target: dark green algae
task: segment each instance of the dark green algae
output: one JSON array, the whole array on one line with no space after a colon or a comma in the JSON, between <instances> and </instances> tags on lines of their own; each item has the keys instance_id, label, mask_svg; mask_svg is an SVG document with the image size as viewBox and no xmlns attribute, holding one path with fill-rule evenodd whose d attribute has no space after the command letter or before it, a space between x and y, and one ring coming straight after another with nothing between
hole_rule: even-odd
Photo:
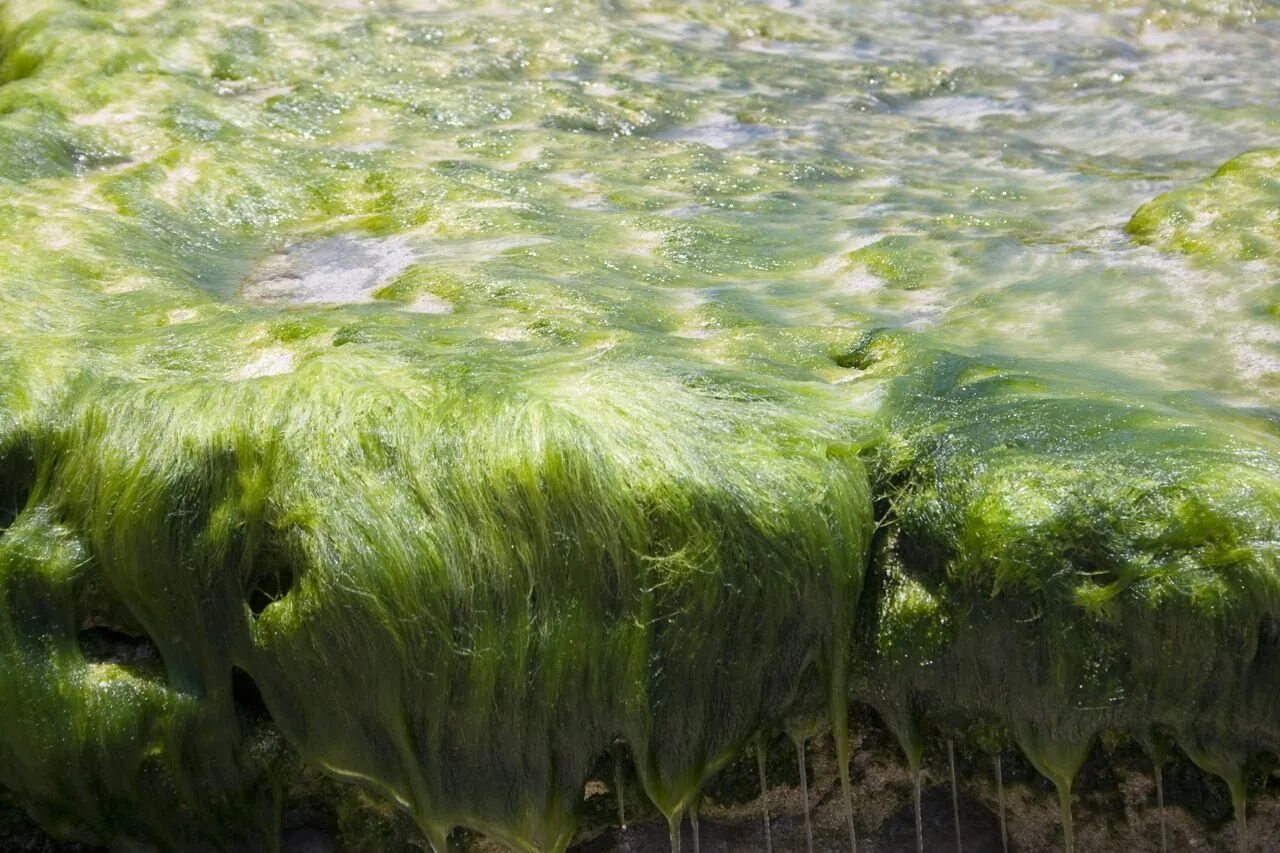
<instances>
[{"instance_id":1,"label":"dark green algae","mask_svg":"<svg viewBox=\"0 0 1280 853\"><path fill-rule=\"evenodd\" d=\"M1064 793L1098 740L1132 739L1160 761L1173 746L1228 784L1243 815L1250 762L1280 752L1279 458L1274 414L1223 408L1037 363L949 352L927 337L889 330L789 279L836 250L829 237L806 238L847 203L858 170L799 141L800 161L661 141L700 114L695 93L652 83L648 72L719 78L738 123L767 126L793 100L816 102L845 86L801 54L766 63L591 24L563 33L536 8L517 16L427 21L278 2L253 14L230 3L192 37L193 5L51 4L2 8L0 174L5 182L0 332L0 783L50 833L124 849L275 849L286 807L310 799L339 814L350 845L446 844L456 826L529 850L564 850L583 822L583 783L621 755L632 786L674 823L761 734L831 732L846 770L851 704L874 706L917 767L927 738L947 736L976 751L1016 747ZM284 310L237 301L237 289L266 252L351 232L373 241L410 233L433 248L365 304ZM768 9L719 7L662 12L728 40L821 40L809 23ZM950 267L937 242L887 236L850 258L903 291L925 287ZM906 100L945 84L939 69L910 64L890 69L887 98ZM556 76L591 65L608 69L604 96ZM426 295L450 310L427 317L398 309ZM968 217L963 228L987 232L1023 225ZM410 141L422 135L442 148L428 159Z\"/></svg>"},{"instance_id":2,"label":"dark green algae","mask_svg":"<svg viewBox=\"0 0 1280 853\"><path fill-rule=\"evenodd\" d=\"M1121 733L1143 744L1175 743L1205 769L1226 779L1243 809L1245 768L1259 754L1277 752L1276 520L1280 504L1272 425L1241 416L1228 423L925 347L896 334L877 334L833 352L841 370L887 375L881 435L805 422L780 388L745 390L725 375L666 378L656 365L596 367L543 389L538 365L505 377L491 371L410 389L326 381L186 389L102 388L36 427L14 424L5 443L4 620L4 781L50 831L125 847L144 841L166 848L271 846L285 787L300 761L406 809L435 845L460 824L529 849L561 849L574 835L583 784L599 757L625 741L646 796L677 820L715 772L745 749L756 732L818 720L841 731L850 700L874 705L915 762L928 733L941 732L996 749L1014 742L1044 774L1066 788L1098 737ZM261 715L237 699L237 679L250 678L261 693Z\"/></svg>"},{"instance_id":3,"label":"dark green algae","mask_svg":"<svg viewBox=\"0 0 1280 853\"><path fill-rule=\"evenodd\" d=\"M1271 421L1246 419L1209 424L1151 401L1143 403L1007 364L997 365L939 352L911 353L889 334L859 346L847 359L863 366L906 360L912 368L891 393L888 440L872 451L882 520L872 558L874 584L859 616L868 653L858 683L917 763L925 724L993 747L1009 739L1069 798L1072 780L1101 735L1131 738L1161 763L1174 742L1200 767L1225 779L1243 815L1247 766L1259 753L1275 754L1276 542L1277 487Z\"/></svg>"}]
</instances>

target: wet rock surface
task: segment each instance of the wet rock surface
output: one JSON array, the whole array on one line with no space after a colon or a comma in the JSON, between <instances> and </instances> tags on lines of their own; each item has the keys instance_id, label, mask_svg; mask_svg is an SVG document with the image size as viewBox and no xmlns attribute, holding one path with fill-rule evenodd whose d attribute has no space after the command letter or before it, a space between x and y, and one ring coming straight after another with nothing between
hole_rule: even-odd
<instances>
[{"instance_id":1,"label":"wet rock surface","mask_svg":"<svg viewBox=\"0 0 1280 853\"><path fill-rule=\"evenodd\" d=\"M281 307L291 306L356 304L372 302L378 290L392 282L398 275L415 262L416 254L403 240L337 236L293 245L267 257L238 291L238 298L252 304Z\"/></svg>"},{"instance_id":2,"label":"wet rock surface","mask_svg":"<svg viewBox=\"0 0 1280 853\"><path fill-rule=\"evenodd\" d=\"M1082 771L1073 805L1078 851L1161 851L1161 818L1151 774L1142 756L1131 750L1099 753ZM961 754L958 798L962 843L957 846L945 750L930 751L924 773L921 816L925 851L1000 853L1004 850L991 756ZM911 853L916 850L915 817L911 802L911 781L896 747L885 733L863 732L853 764L859 852L866 853ZM1181 758L1167 764L1164 819L1168 851L1234 851L1238 850L1228 793L1221 781L1209 778ZM1055 793L1017 754L1005 754L1003 764L1008 850L1012 853L1058 853L1063 848ZM666 822L643 805L624 832L608 820L616 805L613 794L603 782L591 782L585 809L605 824L586 828L570 853L671 853ZM839 786L828 738L817 738L807 748L811 777L810 812L816 853L841 853L850 849ZM699 818L700 849L709 853L755 853L767 849L759 796L731 804L707 799ZM769 758L778 775L768 794L772 849L780 852L806 850L805 820L795 764L787 768L783 749ZM297 809L287 811L280 849L286 853L319 853L370 848L345 838L331 815ZM34 853L99 853L105 848L50 840L11 802L0 799L0 847ZM1280 778L1267 777L1250 808L1248 851L1255 853L1274 849L1280 838ZM465 833L453 838L454 850L476 853L499 853L507 848ZM754 761L738 762L725 771L719 785L750 787ZM682 827L682 850L693 850L692 828L687 820ZM386 851L422 849L417 843L390 843Z\"/></svg>"}]
</instances>

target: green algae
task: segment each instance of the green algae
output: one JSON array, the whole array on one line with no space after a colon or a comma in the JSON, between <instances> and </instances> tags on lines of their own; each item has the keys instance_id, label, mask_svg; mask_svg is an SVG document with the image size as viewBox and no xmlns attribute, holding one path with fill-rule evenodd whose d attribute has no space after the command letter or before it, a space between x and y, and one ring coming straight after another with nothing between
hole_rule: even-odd
<instances>
[{"instance_id":1,"label":"green algae","mask_svg":"<svg viewBox=\"0 0 1280 853\"><path fill-rule=\"evenodd\" d=\"M942 275L943 262L938 252L921 241L902 236L884 237L868 246L856 250L850 254L850 260L885 281L889 287L907 290L914 290L937 281Z\"/></svg>"},{"instance_id":2,"label":"green algae","mask_svg":"<svg viewBox=\"0 0 1280 853\"><path fill-rule=\"evenodd\" d=\"M11 625L6 674L17 682L5 694L33 700L31 681L54 690L74 719L167 728L164 716L120 683L106 708L66 692L86 665L77 644L76 583L106 590L159 650L147 694L174 716L176 744L53 736L70 747L100 750L109 765L62 758L81 781L114 776L126 754L141 764L157 751L175 765L149 774L189 809L207 802L219 762L225 762L229 801L246 810L270 773L247 763L232 694L232 667L239 667L257 682L273 721L304 758L342 779L359 782L407 809L437 847L452 825L468 825L527 849L561 849L568 842L590 763L620 735L628 740L648 796L677 821L711 773L740 750L763 722L794 704L806 666L832 671L847 665L851 608L860 587L868 524L865 480L855 462L810 436L777 401L719 398L684 378L655 385L656 374L600 365L582 375L557 370L551 387L539 387L536 367L521 378L468 375L478 366L454 363L447 377L398 389L390 375L377 403L311 368L312 377L163 393L165 415L153 393L125 390L67 414L54 434L34 438L44 473L5 539L11 618L33 619L26 597L46 596L47 621ZM10 746L36 763L6 762L6 785L74 811L78 801L35 785L60 780L58 755L31 738L50 727L52 695L5 727ZM170 832L199 830L184 810L158 800L152 828L115 827L80 814L90 836L122 844L132 830L182 847ZM681 405L694 426L711 406L728 414L715 435L678 437L670 428ZM331 400L356 423L299 420L313 393ZM68 544L31 553L23 525L43 533L56 513ZM484 397L494 402L483 434L469 428ZM265 417L246 425L240 415L251 398ZM109 809L113 802L102 795L78 806ZM776 453L780 464L760 470L761 453ZM244 828L209 807L208 820ZM56 677L46 669L59 661L71 671ZM146 410L150 428L128 427ZM790 431L798 442L769 443Z\"/></svg>"},{"instance_id":3,"label":"green algae","mask_svg":"<svg viewBox=\"0 0 1280 853\"><path fill-rule=\"evenodd\" d=\"M1140 208L1126 228L1135 240L1209 260L1267 261L1280 255L1280 150L1264 149L1242 155L1227 162L1209 178L1196 184L1172 190Z\"/></svg>"},{"instance_id":4,"label":"green algae","mask_svg":"<svg viewBox=\"0 0 1280 853\"><path fill-rule=\"evenodd\" d=\"M287 803L312 799L338 815L347 847L380 850L423 840L442 851L458 825L524 850L564 850L584 818L583 786L609 755L631 795L678 827L723 769L767 735L832 733L845 796L851 800L849 705L874 705L918 772L927 740L941 732L997 750L1015 743L1070 803L1073 778L1096 740L1115 731L1144 744L1159 729L1209 772L1225 777L1243 817L1245 766L1276 746L1276 518L1280 505L1272 375L1234 363L1215 335L1229 321L1272 322L1226 309L1129 364L1107 347L1182 298L1167 268L1097 248L1098 210L1120 223L1155 179L1191 175L1196 164L1111 149L1007 93L1014 82L1072 102L1106 128L1160 114L1150 92L1126 102L1111 69L1134 60L1108 40L1054 62L1004 65L1009 42L975 13L972 63L911 50L911 27L883 8L864 22L836 3L789 11L755 4L468 5L162 2L0 4L0 591L0 781L49 832L124 849L275 849ZM1265 152L1233 159L1206 188L1172 192L1138 212L1129 232L1152 245L1199 249L1173 213L1200 204L1223 213L1205 250L1232 280L1269 249L1271 162ZM1193 38L1206 21L1230 31L1242 56L1272 47L1247 6L1187 5L1163 26ZM1231 121L1233 154L1274 129L1274 113L1233 109L1214 93L1189 100L1174 129ZM1109 38L1131 38L1134 3L1074 12ZM927 329L929 337L865 331L875 324ZM1258 415L1223 409L1210 394L1259 407ZM948 24L910 18L926 39ZM263 299L262 281L301 282ZM360 270L322 259L337 245ZM1025 11L1030 25L1071 3ZM1113 308L1109 327L1081 306ZM1071 372L1032 359L1076 361Z\"/></svg>"},{"instance_id":5,"label":"green algae","mask_svg":"<svg viewBox=\"0 0 1280 853\"><path fill-rule=\"evenodd\" d=\"M1138 403L1079 388L1067 379L1031 375L1016 367L925 351L892 396L893 440L884 445L873 468L886 504L878 562L889 568L869 630L875 646L861 680L911 755L919 755L919 727L927 720L999 718L1034 765L1058 786L1067 813L1072 781L1095 739L1112 730L1142 741L1153 726L1169 732L1191 759L1227 780L1243 815L1243 770L1253 754L1275 749L1274 693L1252 679L1275 666L1276 551L1273 533L1280 504L1274 469L1274 429L1268 421L1209 424L1151 401ZM902 342L871 339L845 359L875 371L902 358Z\"/></svg>"}]
</instances>

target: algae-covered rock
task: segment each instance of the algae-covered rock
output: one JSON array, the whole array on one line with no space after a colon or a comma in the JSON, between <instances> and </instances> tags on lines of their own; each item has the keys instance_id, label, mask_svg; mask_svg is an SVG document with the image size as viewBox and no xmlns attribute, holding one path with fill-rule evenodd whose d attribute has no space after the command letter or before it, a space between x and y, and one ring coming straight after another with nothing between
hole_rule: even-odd
<instances>
[{"instance_id":1,"label":"algae-covered rock","mask_svg":"<svg viewBox=\"0 0 1280 853\"><path fill-rule=\"evenodd\" d=\"M1195 184L1171 190L1140 208L1128 223L1127 230L1135 240L1199 258L1217 261L1272 261L1280 256L1280 149L1265 149L1247 153L1228 161L1209 178Z\"/></svg>"},{"instance_id":2,"label":"algae-covered rock","mask_svg":"<svg viewBox=\"0 0 1280 853\"><path fill-rule=\"evenodd\" d=\"M1138 185L1220 154L1205 129L1229 119L1235 151L1275 128L1263 96L1243 107L1233 65L1274 51L1240 4L1187 4L1167 39L1134 44L1136 4L868 5L674 2L332 3L309 0L42 0L0 4L0 795L58 838L126 850L274 850L307 831L354 851L484 843L555 852L612 819L609 797L678 838L682 820L748 802L759 764L790 787L812 777L844 832L862 829L856 750L871 706L902 746L916 787L939 734L965 755L1021 751L1067 798L1095 743L1173 744L1230 785L1238 807L1259 785L1244 769L1276 748L1276 535L1280 477L1266 352L1225 359L1219 331L1257 318L1225 297L1195 325L1175 320L1185 292L1157 252L1104 245ZM1133 219L1137 239L1199 253L1225 265L1274 258L1273 154L1239 157L1201 190L1173 191ZM1241 59L1211 56L1220 87L1170 104L1183 55L1215 21ZM1137 152L1129 133L1154 121L1168 132ZM1117 337L1141 351L1131 364L1101 347ZM1188 372L1171 351L1227 366Z\"/></svg>"},{"instance_id":3,"label":"algae-covered rock","mask_svg":"<svg viewBox=\"0 0 1280 853\"><path fill-rule=\"evenodd\" d=\"M738 753L761 726L799 702L843 702L843 680L871 522L865 478L838 431L797 413L785 397L737 397L731 376L683 375L602 363L588 368L535 360L512 373L458 360L424 383L386 373L377 392L334 362L256 384L173 385L164 389L102 388L50 421L11 437L12 478L30 477L12 503L4 547L6 720L4 779L53 830L118 845L144 837L178 849L193 841L269 847L279 792L271 758L248 738L236 678L251 678L275 727L307 762L404 807L439 849L451 826L465 825L526 848L561 849L572 837L584 782L597 756L625 737L647 795L668 814L681 815L711 773ZM105 660L97 645L101 635L143 651ZM798 692L823 682L835 697ZM818 666L826 682L803 679ZM716 410L714 433L700 428Z\"/></svg>"},{"instance_id":4,"label":"algae-covered rock","mask_svg":"<svg viewBox=\"0 0 1280 853\"><path fill-rule=\"evenodd\" d=\"M998 718L1038 769L1066 791L1092 745L1104 732L1119 731L1142 743L1152 729L1168 732L1193 760L1229 781L1243 806L1244 769L1256 754L1276 751L1280 732L1276 716L1277 624L1280 590L1275 532L1280 524L1280 476L1274 427L1266 421L1217 422L1051 376L1036 376L1019 367L908 347L893 336L873 336L841 359L866 370L900 372L886 405L890 437L876 453L873 475L883 508L871 582L883 588L864 601L865 663L858 679L895 730Z\"/></svg>"},{"instance_id":5,"label":"algae-covered rock","mask_svg":"<svg viewBox=\"0 0 1280 853\"><path fill-rule=\"evenodd\" d=\"M944 257L937 247L922 239L905 236L888 236L852 252L849 257L852 263L883 280L889 287L906 290L913 290L938 283L944 272Z\"/></svg>"}]
</instances>

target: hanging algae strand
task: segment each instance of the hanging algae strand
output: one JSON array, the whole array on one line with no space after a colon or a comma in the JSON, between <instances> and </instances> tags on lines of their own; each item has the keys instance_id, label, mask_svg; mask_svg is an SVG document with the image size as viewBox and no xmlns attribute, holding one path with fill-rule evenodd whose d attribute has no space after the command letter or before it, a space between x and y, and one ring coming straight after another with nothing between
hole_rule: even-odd
<instances>
[{"instance_id":1,"label":"hanging algae strand","mask_svg":"<svg viewBox=\"0 0 1280 853\"><path fill-rule=\"evenodd\" d=\"M997 753L994 757L994 773L995 777L998 807L998 812L1002 849L1003 853L1008 853L1008 837L1006 820L1005 799L1002 777L1002 758Z\"/></svg>"},{"instance_id":2,"label":"hanging algae strand","mask_svg":"<svg viewBox=\"0 0 1280 853\"><path fill-rule=\"evenodd\" d=\"M921 770L917 767L912 774L912 795L915 827L916 847L917 853L924 853L921 797Z\"/></svg>"},{"instance_id":3,"label":"hanging algae strand","mask_svg":"<svg viewBox=\"0 0 1280 853\"><path fill-rule=\"evenodd\" d=\"M423 831L427 836L429 846L436 853L449 853L448 834L447 830L432 829Z\"/></svg>"},{"instance_id":4,"label":"hanging algae strand","mask_svg":"<svg viewBox=\"0 0 1280 853\"><path fill-rule=\"evenodd\" d=\"M692 833L693 847L693 853L700 853L700 838L698 814L698 803L695 801L690 808L689 813Z\"/></svg>"},{"instance_id":5,"label":"hanging algae strand","mask_svg":"<svg viewBox=\"0 0 1280 853\"><path fill-rule=\"evenodd\" d=\"M802 802L803 800L806 841L806 848L809 853L813 853L814 845L810 813L804 740L798 737L794 739L799 768Z\"/></svg>"},{"instance_id":6,"label":"hanging algae strand","mask_svg":"<svg viewBox=\"0 0 1280 853\"><path fill-rule=\"evenodd\" d=\"M772 853L771 827L768 798L769 792L766 771L766 754L763 734L757 734L755 741L755 748L758 768L760 792L760 800L763 818L766 847L766 853Z\"/></svg>"},{"instance_id":7,"label":"hanging algae strand","mask_svg":"<svg viewBox=\"0 0 1280 853\"><path fill-rule=\"evenodd\" d=\"M1245 778L1242 770L1231 786L1231 790L1236 824L1238 853L1248 853L1249 848L1247 818L1247 802Z\"/></svg>"},{"instance_id":8,"label":"hanging algae strand","mask_svg":"<svg viewBox=\"0 0 1280 853\"><path fill-rule=\"evenodd\" d=\"M1238 853L1247 853L1249 847L1247 817L1248 795L1248 783L1247 762L1242 755L1231 750L1223 751L1205 748L1203 741L1194 741L1190 743L1182 742L1183 749L1198 767L1219 777L1228 787L1233 808L1236 837L1236 846Z\"/></svg>"},{"instance_id":9,"label":"hanging algae strand","mask_svg":"<svg viewBox=\"0 0 1280 853\"><path fill-rule=\"evenodd\" d=\"M851 853L857 853L858 845L853 811L852 790L849 765L850 761L850 752L847 724L843 719L837 718L833 720L833 731L837 762L840 770L841 789L846 821L849 835L850 849Z\"/></svg>"},{"instance_id":10,"label":"hanging algae strand","mask_svg":"<svg viewBox=\"0 0 1280 853\"><path fill-rule=\"evenodd\" d=\"M1154 766L1154 781L1157 803L1160 831L1161 849L1162 853L1167 853L1167 832L1164 799L1163 776L1162 766L1157 762Z\"/></svg>"},{"instance_id":11,"label":"hanging algae strand","mask_svg":"<svg viewBox=\"0 0 1280 853\"><path fill-rule=\"evenodd\" d=\"M954 827L957 853L962 853L961 827L958 800L957 778L954 749L954 739L948 739L947 745L950 775Z\"/></svg>"},{"instance_id":12,"label":"hanging algae strand","mask_svg":"<svg viewBox=\"0 0 1280 853\"><path fill-rule=\"evenodd\" d=\"M1160 853L1167 853L1167 823L1164 798L1163 765L1168 761L1170 741L1167 737L1153 729L1138 738L1152 763L1153 781L1160 832Z\"/></svg>"},{"instance_id":13,"label":"hanging algae strand","mask_svg":"<svg viewBox=\"0 0 1280 853\"><path fill-rule=\"evenodd\" d=\"M616 799L618 816L620 831L626 833L627 827L625 808L625 797L623 771L622 763L620 759L617 755L619 751L615 751L614 774L614 790Z\"/></svg>"},{"instance_id":14,"label":"hanging algae strand","mask_svg":"<svg viewBox=\"0 0 1280 853\"><path fill-rule=\"evenodd\" d=\"M1064 853L1074 853L1074 846L1072 820L1071 785L1067 783L1057 783L1057 787L1059 799L1060 819L1063 836Z\"/></svg>"}]
</instances>

